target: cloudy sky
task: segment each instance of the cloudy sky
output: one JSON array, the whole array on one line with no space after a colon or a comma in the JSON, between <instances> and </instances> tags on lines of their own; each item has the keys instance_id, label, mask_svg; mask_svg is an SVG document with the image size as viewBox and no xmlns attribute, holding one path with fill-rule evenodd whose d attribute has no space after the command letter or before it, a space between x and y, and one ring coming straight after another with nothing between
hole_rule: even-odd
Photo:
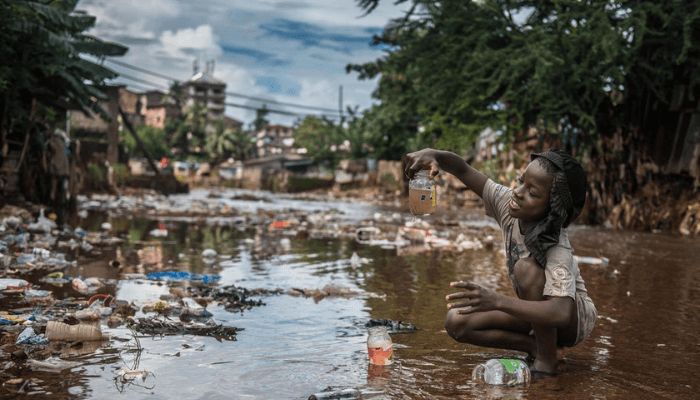
<instances>
[{"instance_id":1,"label":"cloudy sky","mask_svg":"<svg viewBox=\"0 0 700 400\"><path fill-rule=\"evenodd\" d=\"M227 83L227 92L291 103L321 107L338 110L339 85L343 86L344 105L367 107L372 103L371 93L376 81L358 81L356 74L347 74L344 67L349 63L360 63L376 59L383 51L370 45L372 35L380 32L389 19L401 16L403 6L393 6L393 1L386 0L370 15L362 17L362 11L353 0L203 0L199 1L173 0L81 0L77 7L97 17L97 24L91 33L103 39L118 42L129 47L128 53L117 60L151 71L182 80L188 79L192 74L192 62L198 58L201 70L207 60L216 60L214 76ZM130 77L121 77L118 81L138 90L168 87L168 80L106 62L109 67ZM254 118L254 111L227 106L226 114L248 123ZM226 102L259 107L261 102L229 95ZM267 108L302 113L317 112L288 106L269 103ZM279 123L292 123L296 118L270 113L269 120Z\"/></svg>"}]
</instances>

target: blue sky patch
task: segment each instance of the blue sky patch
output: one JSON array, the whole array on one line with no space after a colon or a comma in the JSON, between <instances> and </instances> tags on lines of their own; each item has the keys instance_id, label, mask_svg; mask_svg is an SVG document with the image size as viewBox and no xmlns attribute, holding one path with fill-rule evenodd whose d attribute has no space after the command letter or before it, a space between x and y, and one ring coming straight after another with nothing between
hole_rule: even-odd
<instances>
[{"instance_id":1,"label":"blue sky patch","mask_svg":"<svg viewBox=\"0 0 700 400\"><path fill-rule=\"evenodd\" d=\"M282 94L290 96L298 96L301 89L300 85L294 82L284 82L280 79L276 77L272 76L258 76L255 81L255 85L264 88L268 93L273 94Z\"/></svg>"},{"instance_id":2,"label":"blue sky patch","mask_svg":"<svg viewBox=\"0 0 700 400\"><path fill-rule=\"evenodd\" d=\"M221 47L224 52L233 56L234 59L241 55L249 58L255 61L256 63L268 66L280 66L289 65L290 62L282 59L271 53L259 50L241 46L222 44Z\"/></svg>"},{"instance_id":3,"label":"blue sky patch","mask_svg":"<svg viewBox=\"0 0 700 400\"><path fill-rule=\"evenodd\" d=\"M318 25L278 18L266 23L261 24L260 28L267 35L287 40L296 41L300 42L304 47L317 47L329 49L348 54L352 53L354 49L365 48L370 47L371 37L374 31L380 32L382 30L371 28L359 29L355 29L356 33L346 33L330 32L326 29Z\"/></svg>"}]
</instances>

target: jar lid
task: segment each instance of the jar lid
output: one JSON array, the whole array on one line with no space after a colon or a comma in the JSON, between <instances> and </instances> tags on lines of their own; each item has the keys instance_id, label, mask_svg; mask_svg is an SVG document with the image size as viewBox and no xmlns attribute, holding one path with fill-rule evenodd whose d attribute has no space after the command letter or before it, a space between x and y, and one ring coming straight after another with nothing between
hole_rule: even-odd
<instances>
[{"instance_id":1,"label":"jar lid","mask_svg":"<svg viewBox=\"0 0 700 400\"><path fill-rule=\"evenodd\" d=\"M387 327L383 326L371 326L373 327L369 327L368 330L371 333L388 333Z\"/></svg>"}]
</instances>

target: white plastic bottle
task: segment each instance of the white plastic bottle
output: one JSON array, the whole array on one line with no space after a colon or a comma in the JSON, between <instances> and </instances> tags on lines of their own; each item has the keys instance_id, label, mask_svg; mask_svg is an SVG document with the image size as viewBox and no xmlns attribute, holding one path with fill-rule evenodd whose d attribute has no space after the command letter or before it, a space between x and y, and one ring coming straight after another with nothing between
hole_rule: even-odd
<instances>
[{"instance_id":1,"label":"white plastic bottle","mask_svg":"<svg viewBox=\"0 0 700 400\"><path fill-rule=\"evenodd\" d=\"M530 381L531 377L529 368L524 361L517 359L491 359L484 363L480 364L475 367L472 374L472 380L478 383L484 383L494 385L506 385L510 386L521 385L528 385Z\"/></svg>"},{"instance_id":2,"label":"white plastic bottle","mask_svg":"<svg viewBox=\"0 0 700 400\"><path fill-rule=\"evenodd\" d=\"M382 326L369 327L369 332L367 342L369 360L371 364L378 365L392 365L393 343L386 327Z\"/></svg>"}]
</instances>

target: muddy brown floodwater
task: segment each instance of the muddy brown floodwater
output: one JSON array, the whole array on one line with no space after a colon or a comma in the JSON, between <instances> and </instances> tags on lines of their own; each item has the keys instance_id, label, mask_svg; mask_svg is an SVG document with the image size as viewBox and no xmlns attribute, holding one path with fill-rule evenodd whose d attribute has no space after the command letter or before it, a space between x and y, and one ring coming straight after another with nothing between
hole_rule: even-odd
<instances>
[{"instance_id":1,"label":"muddy brown floodwater","mask_svg":"<svg viewBox=\"0 0 700 400\"><path fill-rule=\"evenodd\" d=\"M241 328L236 341L218 341L210 337L178 336L142 339L138 368L153 372L144 385L115 386L114 376L121 367L133 365L135 355L124 351L125 343L114 339L92 353L72 357L82 364L60 374L27 371L21 376L39 378L48 398L211 399L303 399L321 390L356 388L367 398L382 399L522 398L613 399L699 398L697 372L700 368L700 262L700 240L668 234L617 232L599 228L573 227L569 232L577 255L608 257L608 267L581 265L581 272L600 315L591 337L565 353L561 376L536 381L526 388L483 387L470 381L472 367L489 358L522 354L488 349L456 343L444 332L445 295L450 292L449 281L469 279L511 295L501 252L487 249L452 253L435 252L398 257L395 250L364 246L350 240L300 239L258 229L196 222L110 217L115 232L128 239L124 244L104 251L99 261L79 262L77 269L66 271L75 275L120 279L119 271L106 265L118 253L125 258L149 255L155 258L155 267L127 272L176 269L221 275L220 285L234 284L249 288L320 288L331 282L361 292L360 296L321 299L281 295L261 297L266 305L235 314L213 305L208 307L217 321ZM375 366L368 364L365 322L372 317L408 321L420 328L416 333L394 334L394 363L390 366ZM113 291L117 298L144 304L168 292L168 285L122 279ZM204 264L199 255L206 247L226 256L213 265ZM148 231L165 222L170 234L162 239L148 238ZM104 328L111 335L128 339L132 336L126 328ZM349 261L354 251L372 261L356 267ZM97 225L106 217L92 214L88 223ZM2 387L2 396L12 396L12 390Z\"/></svg>"}]
</instances>

